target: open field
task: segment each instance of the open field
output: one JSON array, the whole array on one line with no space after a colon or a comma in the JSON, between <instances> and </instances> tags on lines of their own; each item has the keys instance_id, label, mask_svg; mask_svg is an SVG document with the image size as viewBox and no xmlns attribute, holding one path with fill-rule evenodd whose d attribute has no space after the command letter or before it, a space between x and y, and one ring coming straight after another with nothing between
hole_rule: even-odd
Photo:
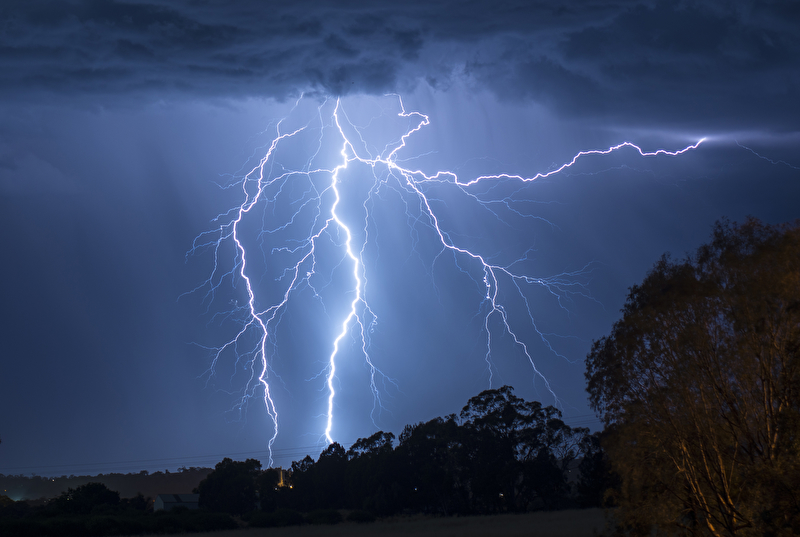
<instances>
[{"instance_id":1,"label":"open field","mask_svg":"<svg viewBox=\"0 0 800 537\"><path fill-rule=\"evenodd\" d=\"M366 537L372 536L389 537L409 536L422 537L554 537L592 537L602 531L605 526L605 519L602 509L587 509L537 513L466 517L397 517L364 524L347 522L334 525L234 530L193 534L198 537Z\"/></svg>"}]
</instances>

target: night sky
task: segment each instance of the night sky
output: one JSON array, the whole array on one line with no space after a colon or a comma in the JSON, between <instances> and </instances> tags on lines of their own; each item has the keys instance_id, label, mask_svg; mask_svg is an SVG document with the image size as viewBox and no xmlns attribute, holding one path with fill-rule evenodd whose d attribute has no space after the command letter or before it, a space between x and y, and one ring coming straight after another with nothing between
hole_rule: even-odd
<instances>
[{"instance_id":1,"label":"night sky","mask_svg":"<svg viewBox=\"0 0 800 537\"><path fill-rule=\"evenodd\" d=\"M240 181L266 153L277 134L307 128L275 150L268 173L337 166L342 142L330 121L336 102L361 156L387 155L425 113L431 122L408 138L395 164L430 175L445 170L458 175L420 186L449 242L524 275L560 284L498 282L497 291L510 327L528 350L532 364L502 325L499 309L485 325L484 274L474 260L443 247L428 212L400 179L353 162L341 176L339 216L354 229L363 262L364 294L378 322L366 332L382 408L376 408L358 331L347 332L337 358L332 438L345 446L380 429L400 434L404 425L456 412L480 390L510 384L522 398L560 405L568 425L598 427L584 395L583 360L593 340L609 332L627 293L665 251L680 258L708 240L714 222L724 217L737 222L751 215L773 224L800 218L800 8L796 2L520 1L291 2L163 1L11 1L0 4L0 210L2 258L0 288L0 474L70 475L211 466L223 457L268 459L267 444L275 432L258 387L248 392L248 357L214 353L242 329L248 295L241 278L219 277L242 266L231 241L188 252L212 238L245 200ZM298 286L269 329L270 388L280 420L273 461L283 466L324 448L327 406L326 363L352 298L352 263L344 252L344 232L333 224L318 239L314 275ZM302 209L311 189L324 187L324 174L294 174L271 191L274 202L259 206L241 227L252 256L248 270L260 310L276 302L285 290L288 249L302 244L302 230L320 230ZM583 150L602 149L630 140L646 151L681 149L705 137L704 144L679 156L641 157L633 148L583 157L563 172L533 181L488 179L463 187L478 176L504 174L528 178L558 168ZM330 189L318 201L323 220L329 217ZM247 334L240 349L254 347Z\"/></svg>"}]
</instances>

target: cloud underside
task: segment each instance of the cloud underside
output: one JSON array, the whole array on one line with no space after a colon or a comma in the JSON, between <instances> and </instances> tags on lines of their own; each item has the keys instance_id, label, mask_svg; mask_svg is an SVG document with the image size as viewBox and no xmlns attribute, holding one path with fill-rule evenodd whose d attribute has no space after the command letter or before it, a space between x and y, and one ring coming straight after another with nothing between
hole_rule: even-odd
<instances>
[{"instance_id":1,"label":"cloud underside","mask_svg":"<svg viewBox=\"0 0 800 537\"><path fill-rule=\"evenodd\" d=\"M520 1L381 2L284 2L268 7L262 2L179 2L98 0L65 2L30 1L0 7L0 94L7 99L131 99L191 96L288 98L311 90L335 95L409 90L422 81L438 89L457 82L492 92L504 99L537 101L562 114L624 122L660 120L687 125L710 123L725 127L795 128L788 118L800 116L800 32L800 9L787 2L543 2Z\"/></svg>"}]
</instances>

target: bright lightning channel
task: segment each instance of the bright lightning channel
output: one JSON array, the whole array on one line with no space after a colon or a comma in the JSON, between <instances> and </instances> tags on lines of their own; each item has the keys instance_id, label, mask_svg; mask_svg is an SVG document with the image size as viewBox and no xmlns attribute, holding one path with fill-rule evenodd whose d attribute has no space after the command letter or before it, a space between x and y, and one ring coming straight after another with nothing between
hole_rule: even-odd
<instances>
[{"instance_id":1,"label":"bright lightning channel","mask_svg":"<svg viewBox=\"0 0 800 537\"><path fill-rule=\"evenodd\" d=\"M488 256L456 242L444 226L426 191L426 184L454 187L500 219L489 204L470 188L480 183L511 181L526 183L561 173L589 155L607 155L627 147L637 151L641 157L677 156L699 147L706 138L680 149L647 151L628 141L605 149L581 151L560 167L528 177L507 174L483 175L463 182L453 171L440 171L432 175L398 165L398 155L410 137L431 123L428 116L419 112L406 112L401 96L393 95L399 109L397 117L410 122L410 128L376 155L371 155L361 130L347 119L341 98L320 103L315 118L299 128L282 132L283 120L276 123L276 134L258 164L229 185L241 187L243 202L231 210L217 216L218 228L197 236L188 255L211 249L215 261L210 277L190 292L205 292L203 298L210 308L225 281L234 288L241 281L247 299L245 304L218 315L241 326L226 344L211 349L213 357L206 375L210 380L226 353L234 354L236 367L248 372L240 398L231 410L243 412L251 398L260 397L274 428L268 443L269 461L273 465L272 449L279 432L279 413L270 391L271 347L275 345L274 333L293 295L307 287L321 301L316 284L319 242L325 237L338 244L344 251L336 267L346 262L352 265L352 296L322 373L328 393L324 440L332 444L336 389L337 360L343 339L355 329L361 352L368 367L373 404L372 419L382 406L376 375L393 382L376 367L369 354L369 335L378 321L366 298L366 270L363 257L368 241L371 216L368 204L380 198L380 187L391 188L417 202L420 218L442 245L433 262L446 252L452 252L460 271L470 274L457 259L476 264L480 277L469 276L483 291L480 306L485 342L485 357L490 387L492 383L492 319L499 319L502 329L525 356L533 371L557 402L548 380L538 369L527 344L510 325L508 308L501 302L500 288L508 280L524 305L530 325L548 350L561 357L537 326L524 286L539 286L560 301L571 293L586 295L577 279L588 267L550 277L535 277L514 268L528 259L529 249L522 257L507 264L492 262ZM273 285L284 285L271 304L262 308L261 287L253 282L244 220L257 206L262 207L261 229L258 235L265 264L283 257L291 258ZM363 242L356 246L353 231L341 214L343 173L352 162L370 167L374 181L361 206L364 212ZM320 129L304 167L286 170L276 159L278 148L314 128ZM322 155L329 130L339 140L338 163L331 167L313 165ZM287 201L297 208L284 223L270 228L267 215L275 215ZM306 232L276 245L265 244L275 235L300 227L304 216L307 220ZM230 270L223 270L226 243L234 245ZM299 197L290 195L293 188L303 191ZM412 219L408 202L405 215Z\"/></svg>"}]
</instances>

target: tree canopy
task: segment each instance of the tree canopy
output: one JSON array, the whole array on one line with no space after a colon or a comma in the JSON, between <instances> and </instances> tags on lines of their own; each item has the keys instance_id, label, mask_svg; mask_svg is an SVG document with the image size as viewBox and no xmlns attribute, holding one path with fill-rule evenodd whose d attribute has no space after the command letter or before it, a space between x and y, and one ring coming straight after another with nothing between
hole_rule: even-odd
<instances>
[{"instance_id":1,"label":"tree canopy","mask_svg":"<svg viewBox=\"0 0 800 537\"><path fill-rule=\"evenodd\" d=\"M70 488L56 499L56 503L63 511L72 513L87 514L91 512L93 508L103 505L117 505L120 501L120 496L119 492L110 490L106 485L98 482L91 482L80 486L75 489Z\"/></svg>"},{"instance_id":2,"label":"tree canopy","mask_svg":"<svg viewBox=\"0 0 800 537\"><path fill-rule=\"evenodd\" d=\"M666 531L678 529L690 535L775 535L800 531L800 222L772 227L751 218L739 226L723 221L716 224L711 241L680 262L663 255L641 284L632 287L619 319L608 336L594 343L585 363L591 405L607 425L606 445L612 465L623 479L618 495L621 521L633 532L649 533L652 522Z\"/></svg>"},{"instance_id":3,"label":"tree canopy","mask_svg":"<svg viewBox=\"0 0 800 537\"><path fill-rule=\"evenodd\" d=\"M316 461L309 456L292 464L291 477L292 489L281 491L277 505L305 510L339 508L364 509L382 516L404 511L450 514L476 514L560 508L584 502L576 497L568 478L575 461L588 447L588 429L568 427L562 420L559 409L517 397L510 386L484 391L470 399L457 418L455 414L405 427L394 450L394 434L379 431L367 438L358 439L347 451L337 443L329 444ZM586 481L582 497L597 497L596 485L602 481L593 478Z\"/></svg>"},{"instance_id":4,"label":"tree canopy","mask_svg":"<svg viewBox=\"0 0 800 537\"><path fill-rule=\"evenodd\" d=\"M257 504L257 481L261 474L261 462L255 459L248 459L244 461L234 461L229 458L224 458L206 478L200 482L198 488L200 506L205 509L232 514L241 514L254 510Z\"/></svg>"}]
</instances>

